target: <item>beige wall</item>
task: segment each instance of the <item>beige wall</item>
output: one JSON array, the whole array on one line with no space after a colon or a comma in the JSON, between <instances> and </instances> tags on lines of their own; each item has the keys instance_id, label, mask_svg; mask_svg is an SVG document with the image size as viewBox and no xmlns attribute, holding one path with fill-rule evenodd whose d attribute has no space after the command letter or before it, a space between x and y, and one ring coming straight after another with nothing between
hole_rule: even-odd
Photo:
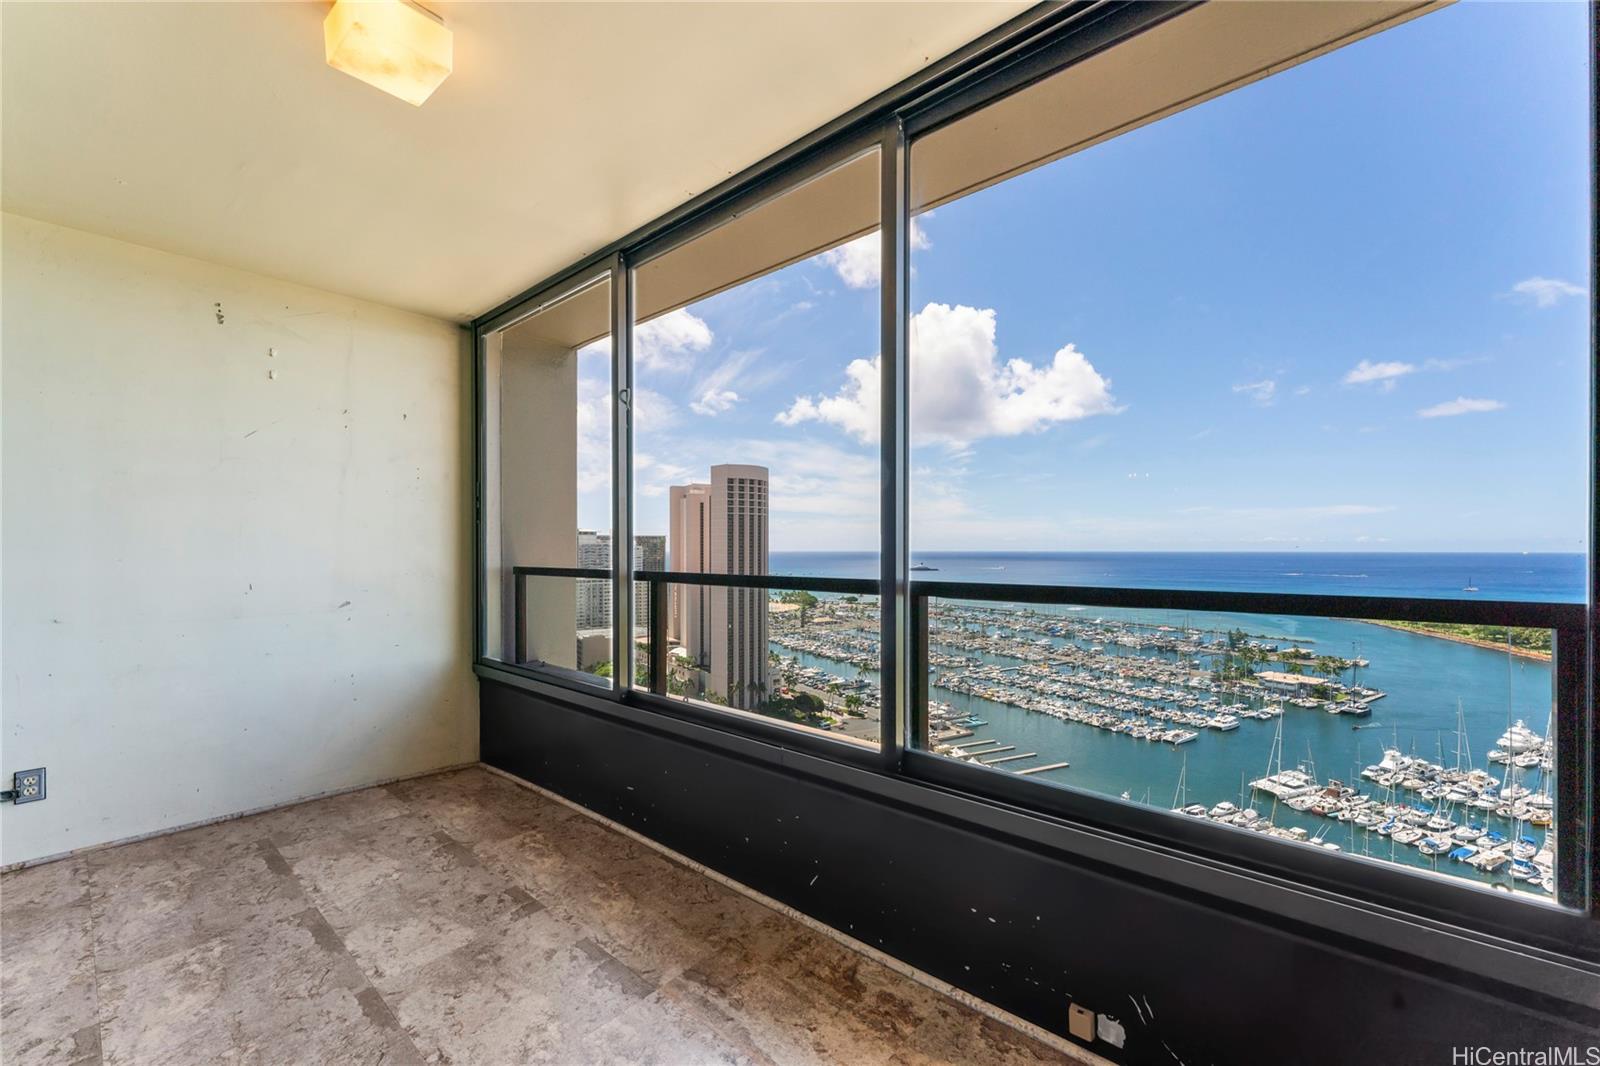
<instances>
[{"instance_id":1,"label":"beige wall","mask_svg":"<svg viewBox=\"0 0 1600 1066\"><path fill-rule=\"evenodd\" d=\"M11 215L3 215L2 427L0 520L0 771L47 766L49 798L40 804L0 807L0 861L7 864L477 758L476 691L471 673L470 374L462 332L451 324Z\"/></svg>"},{"instance_id":2,"label":"beige wall","mask_svg":"<svg viewBox=\"0 0 1600 1066\"><path fill-rule=\"evenodd\" d=\"M494 412L487 420L487 441L500 443L487 468L486 530L500 530L499 541L489 556L490 584L499 588L499 602L490 606L501 620L497 642L492 632L487 646L508 662L514 658L515 619L511 569L516 566L577 567L576 471L576 349L540 339L532 328L518 326L486 339L485 376L488 386L485 406ZM526 659L576 669L576 580L530 577L526 581Z\"/></svg>"}]
</instances>

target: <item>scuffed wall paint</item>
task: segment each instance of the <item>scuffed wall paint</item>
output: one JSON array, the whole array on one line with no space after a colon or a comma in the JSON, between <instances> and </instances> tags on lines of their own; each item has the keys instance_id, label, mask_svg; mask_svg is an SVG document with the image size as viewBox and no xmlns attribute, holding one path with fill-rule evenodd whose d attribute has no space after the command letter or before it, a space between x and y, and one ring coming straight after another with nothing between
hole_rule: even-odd
<instances>
[{"instance_id":1,"label":"scuffed wall paint","mask_svg":"<svg viewBox=\"0 0 1600 1066\"><path fill-rule=\"evenodd\" d=\"M447 323L11 215L3 216L2 418L0 487L0 772L40 764L50 769L50 799L24 808L0 807L0 861L6 864L476 758L476 692L471 670L470 361L462 331Z\"/></svg>"}]
</instances>

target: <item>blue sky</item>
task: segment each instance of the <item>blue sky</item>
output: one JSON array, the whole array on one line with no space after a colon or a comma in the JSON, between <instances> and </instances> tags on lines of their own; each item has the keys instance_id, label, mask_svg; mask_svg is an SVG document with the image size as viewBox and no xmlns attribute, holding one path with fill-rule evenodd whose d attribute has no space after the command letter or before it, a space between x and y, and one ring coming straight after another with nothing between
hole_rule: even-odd
<instances>
[{"instance_id":1,"label":"blue sky","mask_svg":"<svg viewBox=\"0 0 1600 1066\"><path fill-rule=\"evenodd\" d=\"M958 201L919 219L912 284L913 549L1160 550L1583 550L1587 507L1588 218L1586 8L1575 4L1459 4ZM876 258L869 240L785 269L637 328L636 529L665 531L667 485L705 479L712 462L761 462L772 468L773 549L875 549L877 541ZM581 360L580 403L592 405L580 458L580 521L608 527L603 440L604 358Z\"/></svg>"}]
</instances>

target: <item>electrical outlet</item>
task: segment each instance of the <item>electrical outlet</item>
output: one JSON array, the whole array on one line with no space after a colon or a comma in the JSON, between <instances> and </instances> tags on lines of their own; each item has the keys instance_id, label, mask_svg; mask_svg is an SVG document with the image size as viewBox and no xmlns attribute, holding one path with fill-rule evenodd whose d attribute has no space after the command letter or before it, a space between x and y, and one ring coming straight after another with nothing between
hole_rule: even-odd
<instances>
[{"instance_id":1,"label":"electrical outlet","mask_svg":"<svg viewBox=\"0 0 1600 1066\"><path fill-rule=\"evenodd\" d=\"M1068 1018L1069 1032L1075 1038L1091 1043L1095 1038L1094 1013L1078 1004L1074 1003L1069 1006L1069 1014Z\"/></svg>"},{"instance_id":2,"label":"electrical outlet","mask_svg":"<svg viewBox=\"0 0 1600 1066\"><path fill-rule=\"evenodd\" d=\"M14 803L21 804L39 801L46 798L46 768L38 768L15 773L13 786L15 794Z\"/></svg>"}]
</instances>

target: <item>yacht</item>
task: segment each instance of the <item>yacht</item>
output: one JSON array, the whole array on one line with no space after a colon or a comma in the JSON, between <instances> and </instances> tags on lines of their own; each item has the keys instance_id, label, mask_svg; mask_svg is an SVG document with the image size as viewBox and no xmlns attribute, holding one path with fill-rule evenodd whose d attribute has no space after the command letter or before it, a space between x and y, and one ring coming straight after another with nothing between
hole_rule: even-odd
<instances>
[{"instance_id":1,"label":"yacht","mask_svg":"<svg viewBox=\"0 0 1600 1066\"><path fill-rule=\"evenodd\" d=\"M1518 755L1539 747L1543 744L1543 739L1526 726L1520 718L1497 742L1497 748L1513 756Z\"/></svg>"},{"instance_id":2,"label":"yacht","mask_svg":"<svg viewBox=\"0 0 1600 1066\"><path fill-rule=\"evenodd\" d=\"M1251 782L1251 789L1264 792L1281 800L1288 800L1303 796L1316 789L1316 783L1304 770L1292 769L1273 774Z\"/></svg>"}]
</instances>

